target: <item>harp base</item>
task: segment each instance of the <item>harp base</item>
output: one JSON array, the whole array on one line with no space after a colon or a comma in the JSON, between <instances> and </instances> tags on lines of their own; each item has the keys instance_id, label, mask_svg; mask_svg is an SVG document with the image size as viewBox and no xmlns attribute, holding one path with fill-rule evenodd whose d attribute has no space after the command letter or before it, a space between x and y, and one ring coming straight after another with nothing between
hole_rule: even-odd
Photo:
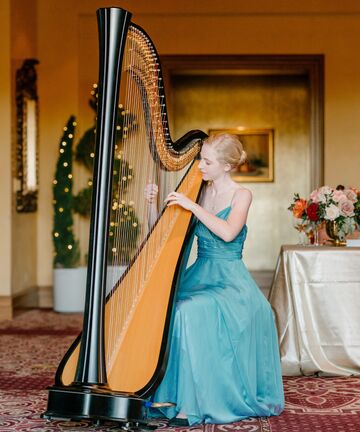
<instances>
[{"instance_id":1,"label":"harp base","mask_svg":"<svg viewBox=\"0 0 360 432\"><path fill-rule=\"evenodd\" d=\"M133 422L140 423L146 423L146 401L133 394L121 393L109 391L94 387L60 386L53 386L48 388L49 393L47 409L40 417L48 420L63 419L75 420L112 421L123 423Z\"/></svg>"}]
</instances>

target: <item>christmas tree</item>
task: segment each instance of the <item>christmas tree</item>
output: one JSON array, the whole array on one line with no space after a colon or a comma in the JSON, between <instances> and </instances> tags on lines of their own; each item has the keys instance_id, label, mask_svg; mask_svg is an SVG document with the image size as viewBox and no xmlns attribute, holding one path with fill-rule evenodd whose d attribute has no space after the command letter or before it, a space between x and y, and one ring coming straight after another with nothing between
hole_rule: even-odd
<instances>
[{"instance_id":1,"label":"christmas tree","mask_svg":"<svg viewBox=\"0 0 360 432\"><path fill-rule=\"evenodd\" d=\"M120 103L117 112L117 121L115 145L115 153L113 171L112 204L110 218L108 257L111 262L115 256L117 262L123 264L127 264L131 258L137 239L140 227L132 202L127 203L123 198L129 183L132 181L134 175L132 166L127 161L123 159L123 154L121 149L123 140L127 139L128 134L137 129L137 124L134 116L127 111ZM86 131L80 139L76 147L75 160L86 168L89 173L89 177L87 187L83 188L74 198L74 211L84 217L90 217L92 192L93 187L92 180L95 152L95 119L97 108L97 85L94 83L89 104L94 112L94 125ZM115 243L121 247L118 251L119 246L115 247ZM121 191L121 198L118 192Z\"/></svg>"},{"instance_id":2,"label":"christmas tree","mask_svg":"<svg viewBox=\"0 0 360 432\"><path fill-rule=\"evenodd\" d=\"M75 238L73 231L73 204L72 187L73 183L72 164L72 148L76 126L75 117L71 116L68 121L60 141L59 150L59 156L56 167L55 179L53 181L53 198L54 218L53 231L54 253L53 263L55 268L70 268L78 265L80 256L79 249L79 245Z\"/></svg>"}]
</instances>

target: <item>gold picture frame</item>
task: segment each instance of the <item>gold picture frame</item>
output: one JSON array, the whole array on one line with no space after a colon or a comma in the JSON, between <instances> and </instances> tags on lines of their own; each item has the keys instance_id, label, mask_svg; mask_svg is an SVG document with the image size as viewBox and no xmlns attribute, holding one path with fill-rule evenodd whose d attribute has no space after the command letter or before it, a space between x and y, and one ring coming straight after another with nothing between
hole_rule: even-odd
<instances>
[{"instance_id":1,"label":"gold picture frame","mask_svg":"<svg viewBox=\"0 0 360 432\"><path fill-rule=\"evenodd\" d=\"M236 135L242 143L248 156L248 161L232 174L233 180L240 182L274 182L274 130L270 128L252 128L238 127L240 128L226 129L209 129L209 135L224 133Z\"/></svg>"}]
</instances>

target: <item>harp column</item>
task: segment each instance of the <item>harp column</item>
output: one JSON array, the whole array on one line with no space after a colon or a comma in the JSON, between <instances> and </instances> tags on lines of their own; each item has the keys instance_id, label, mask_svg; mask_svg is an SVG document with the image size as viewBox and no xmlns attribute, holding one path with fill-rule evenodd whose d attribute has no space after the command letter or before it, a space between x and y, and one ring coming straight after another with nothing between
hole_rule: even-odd
<instances>
[{"instance_id":1,"label":"harp column","mask_svg":"<svg viewBox=\"0 0 360 432\"><path fill-rule=\"evenodd\" d=\"M100 51L99 95L97 121L92 208L86 300L82 338L74 381L71 385L63 385L59 371L64 367L60 363L55 380L55 385L49 388L47 411L41 417L48 419L59 418L103 420L111 420L123 422L145 420L145 401L135 395L113 392L108 388L104 352L104 313L106 270L106 254L107 250L110 207L117 107L122 56L131 14L124 10L116 8L104 8L97 11L98 18Z\"/></svg>"},{"instance_id":2,"label":"harp column","mask_svg":"<svg viewBox=\"0 0 360 432\"><path fill-rule=\"evenodd\" d=\"M86 384L102 386L107 386L104 346L104 310L106 279L106 264L113 170L113 165L116 125L116 119L122 58L131 14L123 9L115 8L98 9L99 47L99 94L96 129L95 153L92 204L90 230L89 251L84 319L84 324L78 361L74 384Z\"/></svg>"}]
</instances>

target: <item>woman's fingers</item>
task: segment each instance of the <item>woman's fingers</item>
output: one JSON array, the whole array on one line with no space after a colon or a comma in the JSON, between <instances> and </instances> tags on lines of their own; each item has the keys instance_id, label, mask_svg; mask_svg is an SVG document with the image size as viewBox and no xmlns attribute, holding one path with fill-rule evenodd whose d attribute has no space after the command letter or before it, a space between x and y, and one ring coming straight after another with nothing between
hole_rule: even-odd
<instances>
[{"instance_id":1,"label":"woman's fingers","mask_svg":"<svg viewBox=\"0 0 360 432\"><path fill-rule=\"evenodd\" d=\"M158 187L156 184L152 184L150 183L145 186L144 195L147 200L151 202L155 199L158 193Z\"/></svg>"}]
</instances>

